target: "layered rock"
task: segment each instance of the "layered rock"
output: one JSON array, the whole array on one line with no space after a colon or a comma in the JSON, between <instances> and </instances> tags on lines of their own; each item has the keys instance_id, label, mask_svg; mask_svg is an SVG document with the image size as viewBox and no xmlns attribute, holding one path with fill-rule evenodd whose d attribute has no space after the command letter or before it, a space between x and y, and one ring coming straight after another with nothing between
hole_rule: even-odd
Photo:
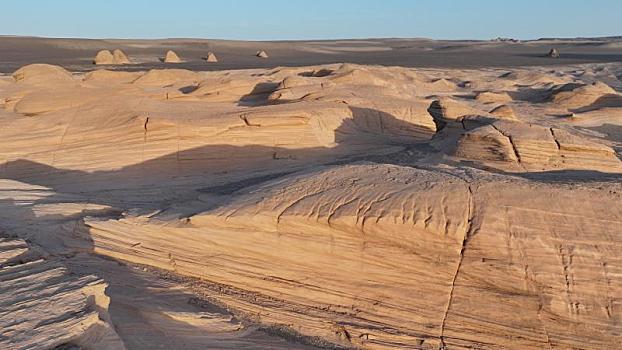
<instances>
[{"instance_id":1,"label":"layered rock","mask_svg":"<svg viewBox=\"0 0 622 350\"><path fill-rule=\"evenodd\" d=\"M461 158L481 160L516 162L527 171L574 170L594 170L617 173L622 172L622 162L617 156L615 151L605 144L593 141L585 137L573 134L565 130L556 128L550 128L518 122L500 121L465 132L458 142L458 146L455 154Z\"/></svg>"},{"instance_id":2,"label":"layered rock","mask_svg":"<svg viewBox=\"0 0 622 350\"><path fill-rule=\"evenodd\" d=\"M106 283L95 276L74 276L60 263L43 258L29 248L25 241L18 239L0 238L0 281L2 281L0 303L0 327L2 331L0 346L9 349L55 348L56 346L71 345L95 349L126 349L110 324L110 320L107 310L110 299L105 294Z\"/></svg>"},{"instance_id":3,"label":"layered rock","mask_svg":"<svg viewBox=\"0 0 622 350\"><path fill-rule=\"evenodd\" d=\"M111 319L130 347L176 346L179 342L190 348L253 348L252 329L219 314L200 314L186 303L192 290L224 303L251 324L290 329L348 347L371 349L404 348L583 348L586 344L613 349L620 341L618 295L620 290L617 228L620 224L620 142L615 130L621 124L617 93L560 68L466 71L344 65L204 72L175 69L128 73L101 70L75 76L59 67L38 64L22 68L11 77L0 77L0 231L29 240L43 251L33 259L21 244L13 243L10 267L59 271L58 282L72 287L71 315L60 320L76 320L92 311L77 296L83 285L104 285L94 274L106 279L119 316ZM34 274L24 280L56 298L66 297ZM150 267L168 270L166 282L149 275ZM29 295L6 289L7 305ZM83 334L67 326L72 336L62 341L75 346ZM164 292L183 288L181 295ZM8 342L26 341L13 335ZM122 286L132 286L132 296Z\"/></svg>"},{"instance_id":4,"label":"layered rock","mask_svg":"<svg viewBox=\"0 0 622 350\"><path fill-rule=\"evenodd\" d=\"M333 341L375 349L416 346L423 348L486 346L514 348L571 347L590 339L604 348L618 343L613 291L622 287L620 283L611 284L602 266L605 261L609 272L619 267L613 250L603 250L583 241L592 238L607 245L620 245L610 221L620 222L622 213L604 209L620 200L619 194L594 197L594 191L576 188L571 194L561 187L516 183L509 189L505 178L484 178L470 182L437 171L382 165L355 165L324 169L264 185L222 207L191 217L191 226L172 228L139 217L117 221L88 220L96 251L112 257L142 263L240 288L245 296L223 299L235 307L260 316L264 323L290 323L306 334L319 335ZM583 230L581 237L575 236L579 226ZM131 226L132 236L124 236Z\"/></svg>"}]
</instances>

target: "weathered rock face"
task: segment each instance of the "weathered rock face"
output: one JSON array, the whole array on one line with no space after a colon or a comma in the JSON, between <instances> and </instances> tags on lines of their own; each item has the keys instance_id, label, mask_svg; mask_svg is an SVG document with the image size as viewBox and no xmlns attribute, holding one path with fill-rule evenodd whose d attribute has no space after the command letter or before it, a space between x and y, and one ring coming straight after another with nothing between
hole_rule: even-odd
<instances>
[{"instance_id":1,"label":"weathered rock face","mask_svg":"<svg viewBox=\"0 0 622 350\"><path fill-rule=\"evenodd\" d=\"M577 169L622 173L622 163L613 149L607 145L593 141L560 129L507 121L498 121L491 124L465 132L458 144L456 155L463 158L477 160L503 161L512 163L521 167L528 171L543 171Z\"/></svg>"},{"instance_id":2,"label":"weathered rock face","mask_svg":"<svg viewBox=\"0 0 622 350\"><path fill-rule=\"evenodd\" d=\"M250 324L283 327L342 346L369 349L465 349L616 348L621 341L619 295L622 291L619 227L622 223L621 141L617 131L622 123L618 92L602 82L600 67L585 64L583 75L576 74L573 67L500 70L424 70L346 65L212 72L171 69L144 72L98 71L74 75L57 66L29 65L0 80L0 232L16 239L0 243L1 279L11 280L1 294L10 313L0 314L1 326L14 332L0 340L10 348L26 348L33 340L52 347L64 342L91 347L90 325L112 325L129 349L184 344L189 348L253 348L252 329L228 316L187 306L193 292L223 303ZM19 302L27 299L31 307L21 326L11 329ZM87 300L110 297L111 319ZM146 278L151 268L167 270L169 279ZM258 347L283 349L299 345L268 341ZM45 332L34 334L35 320L45 320ZM48 312L43 301L63 306ZM91 289L111 285L105 295ZM27 253L26 240L40 251ZM181 296L164 293L167 289L184 291ZM49 331L62 335L52 343Z\"/></svg>"},{"instance_id":3,"label":"weathered rock face","mask_svg":"<svg viewBox=\"0 0 622 350\"><path fill-rule=\"evenodd\" d=\"M220 208L193 216L189 228L167 228L157 223L127 219L120 221L87 221L97 252L124 260L145 263L182 274L215 281L246 290L250 298L229 302L237 308L262 315L264 322L294 322L303 332L368 348L408 347L414 344L433 349L443 346L459 348L480 344L513 348L580 347L585 339L597 339L598 346L609 347L619 342L619 326L609 322L603 329L601 322L620 315L614 306L613 286L600 261L615 261L615 251L605 252L582 240L607 238L597 246L620 244L614 226L622 220L621 211L605 209L620 202L620 194L593 197L598 191L574 189L572 194L561 186L546 186L521 182L508 189L506 177L465 180L438 172L394 166L360 165L331 168L262 186ZM131 239L121 242L116 239L132 227ZM577 236L577 227L584 227L581 236Z\"/></svg>"},{"instance_id":4,"label":"weathered rock face","mask_svg":"<svg viewBox=\"0 0 622 350\"><path fill-rule=\"evenodd\" d=\"M111 325L107 311L110 301L105 292L106 284L95 276L84 276L80 277L70 274L61 263L43 258L37 252L32 250L24 240L0 237L0 279L2 283L0 297L0 326L2 333L0 340L0 347L7 349L53 348L66 344L71 344L86 348L101 349L126 349Z\"/></svg>"},{"instance_id":5,"label":"weathered rock face","mask_svg":"<svg viewBox=\"0 0 622 350\"><path fill-rule=\"evenodd\" d=\"M517 117L513 108L507 105L501 105L497 107L496 107L490 111L490 114L502 119L514 120L518 118Z\"/></svg>"}]
</instances>

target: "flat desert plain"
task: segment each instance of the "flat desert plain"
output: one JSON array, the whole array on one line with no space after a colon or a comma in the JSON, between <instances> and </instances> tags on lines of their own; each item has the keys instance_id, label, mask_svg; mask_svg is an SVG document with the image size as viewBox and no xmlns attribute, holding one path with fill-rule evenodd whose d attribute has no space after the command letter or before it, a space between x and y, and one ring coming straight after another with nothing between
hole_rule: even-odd
<instances>
[{"instance_id":1,"label":"flat desert plain","mask_svg":"<svg viewBox=\"0 0 622 350\"><path fill-rule=\"evenodd\" d=\"M238 42L182 40L143 41L56 39L0 37L0 230L0 349L615 349L622 342L622 42L613 39L465 42L396 39L319 42ZM560 58L545 57L551 48L559 50Z\"/></svg>"}]
</instances>

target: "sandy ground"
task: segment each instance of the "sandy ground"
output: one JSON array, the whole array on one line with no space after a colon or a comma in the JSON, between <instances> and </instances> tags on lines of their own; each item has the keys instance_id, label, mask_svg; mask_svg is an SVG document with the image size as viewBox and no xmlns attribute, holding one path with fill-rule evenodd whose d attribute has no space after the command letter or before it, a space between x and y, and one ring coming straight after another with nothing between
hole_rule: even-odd
<instances>
[{"instance_id":1,"label":"sandy ground","mask_svg":"<svg viewBox=\"0 0 622 350\"><path fill-rule=\"evenodd\" d=\"M318 349L516 349L617 348L622 335L622 231L622 63L614 62L589 63L575 57L556 60L511 54L518 51L543 52L554 43L443 43L420 40L269 43L203 42L218 56L219 64L200 61L164 65L153 60L172 46L172 42L63 40L1 38L3 68L11 71L0 78L0 347L14 349ZM152 63L96 67L89 61L100 48L122 48L132 61L152 59ZM597 55L618 50L610 41L555 43L562 51ZM204 53L196 44L176 42L175 50L183 60ZM424 65L446 64L445 68L410 68L407 55L394 53L419 52ZM332 57L337 61L353 57L376 64L323 64ZM12 70L31 59L63 65L35 64ZM267 60L252 56L259 48L269 52ZM432 62L440 54L448 61ZM489 64L474 59L485 56Z\"/></svg>"},{"instance_id":2,"label":"sandy ground","mask_svg":"<svg viewBox=\"0 0 622 350\"><path fill-rule=\"evenodd\" d=\"M116 69L131 70L141 70L166 67L158 59L164 57L167 50L175 50L184 61L179 67L197 71L210 70L260 68L269 68L277 66L304 66L347 62L361 64L414 67L483 68L487 67L553 65L598 62L622 62L622 43L621 38L573 40L550 40L528 41L519 43L487 41L436 41L424 39L380 39L356 40L258 42L186 39L154 40L103 40L0 37L0 72L10 73L24 65L32 63L47 63L59 65L74 71L94 70L92 61L98 51L104 49L120 49L127 53L134 64ZM220 62L208 64L201 59L210 51L215 53ZM557 60L552 60L545 57L551 48L557 48L563 56ZM259 50L265 50L269 55L269 59L257 59L254 54Z\"/></svg>"}]
</instances>

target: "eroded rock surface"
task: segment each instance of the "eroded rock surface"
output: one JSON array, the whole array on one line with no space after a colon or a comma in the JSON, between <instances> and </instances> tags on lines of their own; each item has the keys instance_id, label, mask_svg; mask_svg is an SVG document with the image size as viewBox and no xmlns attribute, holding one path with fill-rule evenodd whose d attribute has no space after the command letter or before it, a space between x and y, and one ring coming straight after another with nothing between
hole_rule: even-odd
<instances>
[{"instance_id":1,"label":"eroded rock surface","mask_svg":"<svg viewBox=\"0 0 622 350\"><path fill-rule=\"evenodd\" d=\"M622 217L621 94L609 83L622 67L593 65L505 70L434 70L340 64L310 67L204 72L176 69L129 72L101 70L77 75L52 65L30 65L0 79L0 233L9 238L1 241L2 276L13 283L1 285L8 312L0 315L3 332L0 342L19 348L68 345L137 349L182 343L188 348L312 348L319 346L371 349L518 349L615 348L622 342L620 257ZM91 324L106 332L92 335ZM52 341L47 332L65 335ZM63 305L46 313L46 305ZM18 310L29 317L16 319Z\"/></svg>"}]
</instances>

